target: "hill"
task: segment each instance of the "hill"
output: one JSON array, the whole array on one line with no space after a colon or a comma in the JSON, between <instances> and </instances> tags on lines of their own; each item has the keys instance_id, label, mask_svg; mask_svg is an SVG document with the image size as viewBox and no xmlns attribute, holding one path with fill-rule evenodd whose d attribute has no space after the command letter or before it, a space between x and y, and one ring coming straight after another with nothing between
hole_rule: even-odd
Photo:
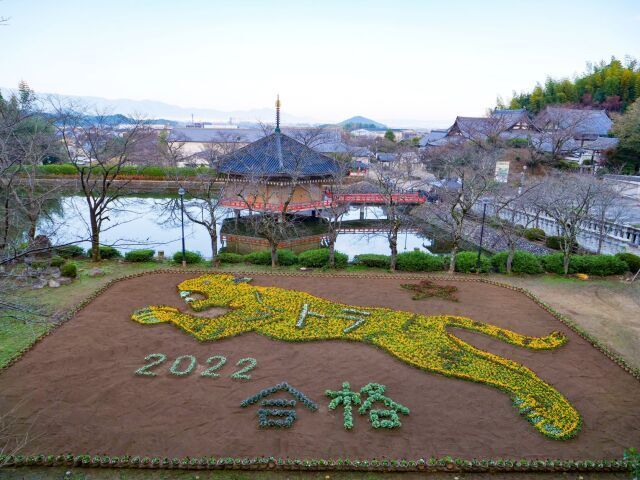
<instances>
[{"instance_id":1,"label":"hill","mask_svg":"<svg viewBox=\"0 0 640 480\"><path fill-rule=\"evenodd\" d=\"M362 128L367 129L375 129L379 130L383 129L387 129L387 126L378 122L362 116L355 116L348 119L338 123L338 125L348 130L353 130Z\"/></svg>"}]
</instances>

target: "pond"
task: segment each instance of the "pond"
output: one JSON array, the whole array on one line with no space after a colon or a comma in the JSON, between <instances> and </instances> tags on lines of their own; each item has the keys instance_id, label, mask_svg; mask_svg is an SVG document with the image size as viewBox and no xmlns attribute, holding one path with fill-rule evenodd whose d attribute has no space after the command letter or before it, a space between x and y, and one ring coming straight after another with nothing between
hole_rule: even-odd
<instances>
[{"instance_id":1,"label":"pond","mask_svg":"<svg viewBox=\"0 0 640 480\"><path fill-rule=\"evenodd\" d=\"M152 248L169 256L181 250L181 231L179 218L168 219L164 206L171 201L171 197L130 196L119 199L117 208L110 212L103 226L101 237L101 243L114 246L123 251L139 248ZM80 196L68 196L63 198L61 204L52 215L57 223L62 222L62 226L49 234L46 221L41 222L40 230L53 236L57 243L75 242L89 237L88 210L85 200ZM388 242L384 233L369 232L361 233L356 228L339 235L336 244L336 249L347 254L352 259L356 254L367 253L389 254ZM403 231L399 236L397 249L401 252L417 249L434 253L445 253L449 246L440 240L434 241L437 236L435 231L425 231L419 232ZM209 236L205 228L188 220L185 215L185 242L187 250L201 252L205 258L211 258L211 246ZM350 226L372 220L386 218L381 207L371 207L361 208L357 206L352 208L343 216ZM80 242L81 246L86 249L90 247L89 242ZM223 243L219 240L219 247L224 247ZM231 212L226 217L232 218Z\"/></svg>"}]
</instances>

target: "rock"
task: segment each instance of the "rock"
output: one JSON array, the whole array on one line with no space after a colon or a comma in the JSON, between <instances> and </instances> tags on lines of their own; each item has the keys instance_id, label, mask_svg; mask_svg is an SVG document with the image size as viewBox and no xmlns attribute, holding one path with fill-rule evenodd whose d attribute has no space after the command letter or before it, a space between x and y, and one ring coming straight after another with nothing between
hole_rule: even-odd
<instances>
[{"instance_id":1,"label":"rock","mask_svg":"<svg viewBox=\"0 0 640 480\"><path fill-rule=\"evenodd\" d=\"M31 284L31 288L34 289L40 289L44 288L47 284L48 283L46 280L42 279L38 279Z\"/></svg>"},{"instance_id":2,"label":"rock","mask_svg":"<svg viewBox=\"0 0 640 480\"><path fill-rule=\"evenodd\" d=\"M53 279L50 279L48 282L48 287L51 288L58 288L60 287L60 283L57 281Z\"/></svg>"},{"instance_id":3,"label":"rock","mask_svg":"<svg viewBox=\"0 0 640 480\"><path fill-rule=\"evenodd\" d=\"M60 277L57 281L61 286L64 285L68 285L72 283L73 281L73 279L68 277Z\"/></svg>"},{"instance_id":4,"label":"rock","mask_svg":"<svg viewBox=\"0 0 640 480\"><path fill-rule=\"evenodd\" d=\"M105 273L102 269L98 268L93 268L88 272L88 276L92 277L96 277L105 275Z\"/></svg>"}]
</instances>

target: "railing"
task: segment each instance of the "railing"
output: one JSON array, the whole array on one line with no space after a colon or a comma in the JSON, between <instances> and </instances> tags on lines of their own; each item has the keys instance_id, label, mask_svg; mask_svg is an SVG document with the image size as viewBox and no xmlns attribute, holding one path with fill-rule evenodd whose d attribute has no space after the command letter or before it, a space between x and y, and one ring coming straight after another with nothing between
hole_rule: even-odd
<instances>
[{"instance_id":1,"label":"railing","mask_svg":"<svg viewBox=\"0 0 640 480\"><path fill-rule=\"evenodd\" d=\"M351 203L376 204L388 204L390 201L396 204L420 204L426 202L426 197L419 193L418 192L385 194L377 193L356 193L334 194L327 192L327 196L338 202Z\"/></svg>"},{"instance_id":2,"label":"railing","mask_svg":"<svg viewBox=\"0 0 640 480\"><path fill-rule=\"evenodd\" d=\"M613 254L625 251L640 253L640 228L608 221L602 222L595 219L586 219L580 223L578 234L576 239L581 247L592 252L596 252L601 242L601 253ZM561 229L555 220L543 214L539 214L508 208L502 208L499 213L499 217L513 223L542 229L548 235L561 235ZM496 216L496 208L490 202L487 206L487 215ZM482 214L482 204L476 204L473 209L476 214Z\"/></svg>"},{"instance_id":3,"label":"railing","mask_svg":"<svg viewBox=\"0 0 640 480\"><path fill-rule=\"evenodd\" d=\"M248 210L249 208L255 211L282 212L285 207L283 203L269 203L257 202L249 203L244 201L230 200L224 199L219 203L223 206L236 209ZM287 207L287 212L295 212L325 208L331 206L331 200L323 200L321 201L312 202L290 203Z\"/></svg>"}]
</instances>

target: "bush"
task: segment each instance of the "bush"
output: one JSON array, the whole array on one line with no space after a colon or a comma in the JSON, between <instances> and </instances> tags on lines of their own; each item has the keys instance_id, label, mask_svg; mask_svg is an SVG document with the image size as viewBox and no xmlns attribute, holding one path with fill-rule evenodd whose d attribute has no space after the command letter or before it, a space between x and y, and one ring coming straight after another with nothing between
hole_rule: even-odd
<instances>
[{"instance_id":1,"label":"bush","mask_svg":"<svg viewBox=\"0 0 640 480\"><path fill-rule=\"evenodd\" d=\"M147 262L152 261L155 251L151 249L139 249L130 251L125 254L125 260L132 262Z\"/></svg>"},{"instance_id":2,"label":"bush","mask_svg":"<svg viewBox=\"0 0 640 480\"><path fill-rule=\"evenodd\" d=\"M481 255L480 262L480 270L477 269L477 252L465 251L467 252L459 252L456 256L455 272L470 273L474 272L479 273L485 273L489 271L491 267L491 262L489 258L484 255Z\"/></svg>"},{"instance_id":3,"label":"bush","mask_svg":"<svg viewBox=\"0 0 640 480\"><path fill-rule=\"evenodd\" d=\"M230 252L223 252L218 254L216 258L222 263L241 263L246 259L243 255Z\"/></svg>"},{"instance_id":4,"label":"bush","mask_svg":"<svg viewBox=\"0 0 640 480\"><path fill-rule=\"evenodd\" d=\"M63 264L60 269L60 272L63 277L73 278L77 277L77 267L75 263L71 262L66 262L68 263Z\"/></svg>"},{"instance_id":5,"label":"bush","mask_svg":"<svg viewBox=\"0 0 640 480\"><path fill-rule=\"evenodd\" d=\"M590 275L601 276L605 276L621 274L627 271L628 265L621 259L613 255L576 255L571 257L570 266L571 273L584 273Z\"/></svg>"},{"instance_id":6,"label":"bush","mask_svg":"<svg viewBox=\"0 0 640 480\"><path fill-rule=\"evenodd\" d=\"M245 256L244 260L249 263L257 265L271 265L271 250L264 250L257 252L253 252ZM298 261L297 257L291 250L285 249L278 249L278 264L284 266L293 265Z\"/></svg>"},{"instance_id":7,"label":"bush","mask_svg":"<svg viewBox=\"0 0 640 480\"><path fill-rule=\"evenodd\" d=\"M512 263L512 273L539 274L544 272L539 259L536 255L525 251L516 251ZM491 262L494 270L500 273L506 273L506 267L508 252L501 252L491 257Z\"/></svg>"},{"instance_id":8,"label":"bush","mask_svg":"<svg viewBox=\"0 0 640 480\"><path fill-rule=\"evenodd\" d=\"M111 246L106 246L102 245L99 247L100 257L102 259L106 259L117 258L122 256L121 252L115 248ZM92 255L92 250L91 248L87 250L87 254L90 258Z\"/></svg>"},{"instance_id":9,"label":"bush","mask_svg":"<svg viewBox=\"0 0 640 480\"><path fill-rule=\"evenodd\" d=\"M65 246L57 247L53 250L56 254L66 259L73 258L82 257L85 253L83 248L77 245L67 245Z\"/></svg>"},{"instance_id":10,"label":"bush","mask_svg":"<svg viewBox=\"0 0 640 480\"><path fill-rule=\"evenodd\" d=\"M390 256L386 255L378 254L361 254L355 256L353 263L357 265L362 265L373 268L381 268L388 269L390 266Z\"/></svg>"},{"instance_id":11,"label":"bush","mask_svg":"<svg viewBox=\"0 0 640 480\"><path fill-rule=\"evenodd\" d=\"M615 256L623 261L627 264L629 271L635 274L640 268L640 256L630 253L626 252L624 253L619 253L615 255Z\"/></svg>"},{"instance_id":12,"label":"bush","mask_svg":"<svg viewBox=\"0 0 640 480\"><path fill-rule=\"evenodd\" d=\"M50 265L53 267L60 267L65 263L65 259L62 256L56 255L52 257L50 261Z\"/></svg>"},{"instance_id":13,"label":"bush","mask_svg":"<svg viewBox=\"0 0 640 480\"><path fill-rule=\"evenodd\" d=\"M545 231L541 229L537 228L530 228L524 230L524 237L529 240L534 241L543 240L546 236Z\"/></svg>"},{"instance_id":14,"label":"bush","mask_svg":"<svg viewBox=\"0 0 640 480\"><path fill-rule=\"evenodd\" d=\"M563 237L557 236L550 236L545 238L545 245L549 248L556 250L563 250L564 244L565 241ZM571 251L577 251L578 246L575 242L572 247Z\"/></svg>"},{"instance_id":15,"label":"bush","mask_svg":"<svg viewBox=\"0 0 640 480\"><path fill-rule=\"evenodd\" d=\"M298 256L299 264L304 267L313 268L319 268L328 266L329 254L329 248L321 248L319 249L314 249L303 252ZM348 262L348 256L342 252L335 251L335 268L345 268Z\"/></svg>"},{"instance_id":16,"label":"bush","mask_svg":"<svg viewBox=\"0 0 640 480\"><path fill-rule=\"evenodd\" d=\"M403 271L436 271L443 270L444 266L444 261L442 257L419 251L413 251L409 252L404 252L399 254L397 258L397 269Z\"/></svg>"},{"instance_id":17,"label":"bush","mask_svg":"<svg viewBox=\"0 0 640 480\"><path fill-rule=\"evenodd\" d=\"M199 263L203 261L202 255L198 252L188 251L188 249L185 253L185 260L187 264L195 264ZM178 250L173 256L173 262L177 264L182 264L182 252Z\"/></svg>"},{"instance_id":18,"label":"bush","mask_svg":"<svg viewBox=\"0 0 640 480\"><path fill-rule=\"evenodd\" d=\"M570 257L568 274L581 273L598 276L605 276L625 273L627 269L627 265L624 261L617 257L612 255L574 255ZM540 257L543 266L546 271L560 275L564 274L563 267L563 255L560 253Z\"/></svg>"}]
</instances>

